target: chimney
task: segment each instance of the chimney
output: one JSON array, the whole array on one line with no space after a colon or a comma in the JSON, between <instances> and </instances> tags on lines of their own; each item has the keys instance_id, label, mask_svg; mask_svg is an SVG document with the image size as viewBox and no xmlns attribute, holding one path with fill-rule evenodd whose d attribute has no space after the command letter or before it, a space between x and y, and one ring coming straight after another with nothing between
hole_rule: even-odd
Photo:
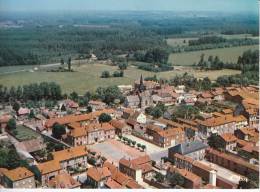
<instances>
[{"instance_id":1,"label":"chimney","mask_svg":"<svg viewBox=\"0 0 260 192\"><path fill-rule=\"evenodd\" d=\"M211 170L210 172L209 179L209 184L214 185L212 186L216 186L216 180L217 176L216 175L216 171L215 170Z\"/></svg>"}]
</instances>

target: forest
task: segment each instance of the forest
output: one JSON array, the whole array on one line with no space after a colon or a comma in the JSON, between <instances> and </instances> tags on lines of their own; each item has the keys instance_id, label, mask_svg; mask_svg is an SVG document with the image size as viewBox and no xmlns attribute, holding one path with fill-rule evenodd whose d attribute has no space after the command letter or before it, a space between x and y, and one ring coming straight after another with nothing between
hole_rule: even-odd
<instances>
[{"instance_id":1,"label":"forest","mask_svg":"<svg viewBox=\"0 0 260 192\"><path fill-rule=\"evenodd\" d=\"M20 27L14 28L10 27L0 28L0 66L25 65L31 65L53 63L58 63L62 58L66 60L69 56L73 59L80 59L87 58L90 53L94 53L100 60L111 58L118 55L125 54L135 54L144 53L145 58L137 58L137 61L148 61L148 63L158 63L162 65L163 70L167 69L165 56L159 58L151 54L152 50L160 50L157 55L161 53L178 52L183 50L168 46L165 39L171 37L194 36L208 35L214 32L229 34L236 34L247 33L253 35L258 34L258 21L256 15L229 15L224 24L223 19L228 15L209 14L205 17L200 17L200 13L193 15L178 14L170 12L104 12L74 13L60 14L51 12L51 13L22 13L10 15L2 15L1 22L11 22ZM189 42L190 46L183 48L184 51L200 50L209 48L255 44L257 40L247 39L227 40L223 38L211 36L206 38L201 38L197 40ZM145 65L139 68L147 68Z\"/></svg>"}]
</instances>

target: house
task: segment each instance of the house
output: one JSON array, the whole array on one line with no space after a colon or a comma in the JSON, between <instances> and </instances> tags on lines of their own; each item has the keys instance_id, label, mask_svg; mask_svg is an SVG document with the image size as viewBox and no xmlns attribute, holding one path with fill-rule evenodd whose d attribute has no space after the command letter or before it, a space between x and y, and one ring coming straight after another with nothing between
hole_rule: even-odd
<instances>
[{"instance_id":1,"label":"house","mask_svg":"<svg viewBox=\"0 0 260 192\"><path fill-rule=\"evenodd\" d=\"M119 162L119 170L123 173L131 177L137 181L137 182L141 182L142 180L142 178L149 176L153 173L152 162L149 156L147 155L143 156L131 160L129 159L121 158Z\"/></svg>"},{"instance_id":2,"label":"house","mask_svg":"<svg viewBox=\"0 0 260 192\"><path fill-rule=\"evenodd\" d=\"M105 103L101 101L90 100L88 104L88 107L89 105L92 109L92 111L104 110L107 106L106 103Z\"/></svg>"},{"instance_id":3,"label":"house","mask_svg":"<svg viewBox=\"0 0 260 192\"><path fill-rule=\"evenodd\" d=\"M59 106L60 111L61 110L65 109L65 110L69 109L73 111L74 112L79 108L79 104L76 102L72 100L68 99L67 99L63 101L62 101Z\"/></svg>"},{"instance_id":4,"label":"house","mask_svg":"<svg viewBox=\"0 0 260 192\"><path fill-rule=\"evenodd\" d=\"M124 110L123 108L123 113L122 117L123 119L127 119L135 113L135 110L130 108L125 108Z\"/></svg>"},{"instance_id":5,"label":"house","mask_svg":"<svg viewBox=\"0 0 260 192\"><path fill-rule=\"evenodd\" d=\"M57 161L53 160L45 162L41 163L40 163L37 165L36 165L38 169L39 170L41 175L41 179L40 184L41 182L42 186L47 186L49 181L53 178L60 173L61 169L60 163Z\"/></svg>"},{"instance_id":6,"label":"house","mask_svg":"<svg viewBox=\"0 0 260 192\"><path fill-rule=\"evenodd\" d=\"M46 143L44 143L44 141L42 137L41 136L34 139L33 139L22 141L16 144L16 145L19 149L23 149L25 151L29 152L29 153L42 150L46 148Z\"/></svg>"},{"instance_id":7,"label":"house","mask_svg":"<svg viewBox=\"0 0 260 192\"><path fill-rule=\"evenodd\" d=\"M247 119L248 123L250 127L258 128L259 122L259 100L255 99L252 99L248 98L243 100L242 101L242 102L237 105L234 114L237 115L244 115Z\"/></svg>"},{"instance_id":8,"label":"house","mask_svg":"<svg viewBox=\"0 0 260 192\"><path fill-rule=\"evenodd\" d=\"M241 115L237 116L229 115L221 115L223 116L216 117L212 117L205 120L196 120L198 124L199 132L202 135L208 137L213 133L221 134L226 133L234 133L234 131L248 125L245 117Z\"/></svg>"},{"instance_id":9,"label":"house","mask_svg":"<svg viewBox=\"0 0 260 192\"><path fill-rule=\"evenodd\" d=\"M184 181L183 185L181 186L187 189L200 189L202 185L202 182L201 177L198 176L191 172L184 169L180 169L174 166L170 166L167 171L167 176L165 177L170 178L174 173L178 173L183 177Z\"/></svg>"},{"instance_id":10,"label":"house","mask_svg":"<svg viewBox=\"0 0 260 192\"><path fill-rule=\"evenodd\" d=\"M97 121L99 116L103 113L105 113L109 114L113 117L115 116L115 112L114 109L105 109L103 110L97 111L86 114L76 115L68 115L61 117L47 119L44 123L44 125L47 129L51 129L54 124L57 123L62 125L66 125L77 122L83 124L87 122L93 121Z\"/></svg>"},{"instance_id":11,"label":"house","mask_svg":"<svg viewBox=\"0 0 260 192\"><path fill-rule=\"evenodd\" d=\"M247 161L237 156L223 152L221 152L211 148L206 149L206 153L205 158L209 161L213 163L217 164L225 168L235 172L242 175L247 176L248 176L249 173L253 173L254 174L259 175L259 166L257 165L251 164Z\"/></svg>"},{"instance_id":12,"label":"house","mask_svg":"<svg viewBox=\"0 0 260 192\"><path fill-rule=\"evenodd\" d=\"M0 128L2 131L3 132L4 132L4 128L5 129L8 122L12 117L12 116L8 114L3 114L5 115L1 115L0 118Z\"/></svg>"},{"instance_id":13,"label":"house","mask_svg":"<svg viewBox=\"0 0 260 192\"><path fill-rule=\"evenodd\" d=\"M18 120L22 120L26 119L30 112L30 109L21 107L18 111L17 113L18 117L17 116Z\"/></svg>"},{"instance_id":14,"label":"house","mask_svg":"<svg viewBox=\"0 0 260 192\"><path fill-rule=\"evenodd\" d=\"M34 188L36 187L35 183L34 174L26 168L24 167L20 167L10 170L4 170L2 174L3 174L3 183L4 187L9 188Z\"/></svg>"},{"instance_id":15,"label":"house","mask_svg":"<svg viewBox=\"0 0 260 192\"><path fill-rule=\"evenodd\" d=\"M124 105L126 106L124 107L135 108L139 108L140 104L140 100L138 95L130 95L126 97Z\"/></svg>"},{"instance_id":16,"label":"house","mask_svg":"<svg viewBox=\"0 0 260 192\"><path fill-rule=\"evenodd\" d=\"M171 158L170 160L177 168L184 169L193 173L200 176L205 182L210 184L214 186L216 186L217 176L216 170L215 170L211 167L200 162L200 161L192 159L191 157L182 155L178 153L175 153Z\"/></svg>"},{"instance_id":17,"label":"house","mask_svg":"<svg viewBox=\"0 0 260 192\"><path fill-rule=\"evenodd\" d=\"M122 120L118 120L114 119L109 122L115 129L115 133L118 135L126 135L131 134L132 130L133 129Z\"/></svg>"},{"instance_id":18,"label":"house","mask_svg":"<svg viewBox=\"0 0 260 192\"><path fill-rule=\"evenodd\" d=\"M75 169L80 169L85 170L87 167L87 154L88 154L86 146L76 146L78 147L73 147L69 148L59 151L52 152L53 158L54 160L59 162L62 169L68 172L72 171Z\"/></svg>"},{"instance_id":19,"label":"house","mask_svg":"<svg viewBox=\"0 0 260 192\"><path fill-rule=\"evenodd\" d=\"M225 150L230 151L234 151L237 145L237 139L234 134L230 133L223 133L225 134L221 134L220 137L225 146Z\"/></svg>"},{"instance_id":20,"label":"house","mask_svg":"<svg viewBox=\"0 0 260 192\"><path fill-rule=\"evenodd\" d=\"M197 101L201 103L211 104L212 103L214 96L210 93L212 92L207 91L206 92L202 92L202 93L198 95L198 97Z\"/></svg>"},{"instance_id":21,"label":"house","mask_svg":"<svg viewBox=\"0 0 260 192\"><path fill-rule=\"evenodd\" d=\"M65 188L68 189L79 189L81 185L78 181L76 181L72 176L71 177L68 173L64 172L62 173L61 173L52 178L48 183L48 188L65 189Z\"/></svg>"},{"instance_id":22,"label":"house","mask_svg":"<svg viewBox=\"0 0 260 192\"><path fill-rule=\"evenodd\" d=\"M174 89L175 93L179 94L183 94L185 91L185 86L184 85L180 85L178 86Z\"/></svg>"},{"instance_id":23,"label":"house","mask_svg":"<svg viewBox=\"0 0 260 192\"><path fill-rule=\"evenodd\" d=\"M115 165L107 161L105 163L104 161L103 167L107 167L111 173L111 178L108 179L105 185L106 185L107 188L114 189L122 188L133 189L142 189L143 187L137 183L134 179L128 176L120 171L119 170Z\"/></svg>"},{"instance_id":24,"label":"house","mask_svg":"<svg viewBox=\"0 0 260 192\"><path fill-rule=\"evenodd\" d=\"M95 188L104 188L107 181L111 176L111 173L107 167L92 167L87 170L87 182L92 186Z\"/></svg>"},{"instance_id":25,"label":"house","mask_svg":"<svg viewBox=\"0 0 260 192\"><path fill-rule=\"evenodd\" d=\"M71 123L73 124L69 124L68 127L70 130L68 134L67 133L68 140L67 138L68 143L69 143L74 146L79 146L87 144L92 144L97 142L101 142L106 140L115 138L115 129L111 124L107 123L100 123L102 124L96 123L91 123L88 125L80 125L80 123Z\"/></svg>"},{"instance_id":26,"label":"house","mask_svg":"<svg viewBox=\"0 0 260 192\"><path fill-rule=\"evenodd\" d=\"M258 140L259 138L259 131L256 129L248 127L244 127L246 128L242 128L235 131L235 133L234 133L237 138L247 141L253 141L253 142Z\"/></svg>"},{"instance_id":27,"label":"house","mask_svg":"<svg viewBox=\"0 0 260 192\"><path fill-rule=\"evenodd\" d=\"M221 88L214 88L211 92L211 93L213 96L213 100L216 101L220 101L218 102L226 100L225 99L224 93L224 89L220 87Z\"/></svg>"},{"instance_id":28,"label":"house","mask_svg":"<svg viewBox=\"0 0 260 192\"><path fill-rule=\"evenodd\" d=\"M159 125L150 124L148 126L147 124L146 131L147 135L153 140L153 143L161 147L166 147L173 146L177 144L181 143L185 141L185 133L182 128L173 128L163 129L158 126Z\"/></svg>"},{"instance_id":29,"label":"house","mask_svg":"<svg viewBox=\"0 0 260 192\"><path fill-rule=\"evenodd\" d=\"M205 151L208 146L202 142L198 140L194 140L196 141L181 143L168 149L168 157L171 159L173 159L174 155L175 154L177 153L183 155L188 156L195 160L200 160L204 159L205 153Z\"/></svg>"}]
</instances>

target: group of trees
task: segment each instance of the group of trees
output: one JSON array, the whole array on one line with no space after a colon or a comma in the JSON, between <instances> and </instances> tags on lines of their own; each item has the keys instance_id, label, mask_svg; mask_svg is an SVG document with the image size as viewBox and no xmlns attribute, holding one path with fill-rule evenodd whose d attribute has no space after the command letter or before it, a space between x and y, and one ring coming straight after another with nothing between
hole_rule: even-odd
<instances>
[{"instance_id":1,"label":"group of trees","mask_svg":"<svg viewBox=\"0 0 260 192\"><path fill-rule=\"evenodd\" d=\"M145 110L146 113L152 116L157 119L158 118L162 116L163 114L167 109L167 108L164 104L160 103L159 103L154 107L147 107Z\"/></svg>"},{"instance_id":2,"label":"group of trees","mask_svg":"<svg viewBox=\"0 0 260 192\"><path fill-rule=\"evenodd\" d=\"M219 70L223 69L224 65L225 64L221 61L220 60L218 56L213 57L212 55L209 56L207 62L204 58L205 55L203 53L200 57L200 61L196 64L194 65L196 66L200 68L200 69L209 70Z\"/></svg>"},{"instance_id":3,"label":"group of trees","mask_svg":"<svg viewBox=\"0 0 260 192\"><path fill-rule=\"evenodd\" d=\"M107 104L113 104L122 103L124 100L124 98L120 90L117 86L109 86L107 87L101 87L97 88L97 89L94 96L92 97L99 99L100 99Z\"/></svg>"},{"instance_id":4,"label":"group of trees","mask_svg":"<svg viewBox=\"0 0 260 192\"><path fill-rule=\"evenodd\" d=\"M155 49L150 49L147 51L138 51L134 53L134 58L136 61L140 61L144 63L137 63L138 68L141 69L149 71L158 72L164 71L173 70L173 66L169 63L168 62L169 52L167 49L157 48L153 48Z\"/></svg>"},{"instance_id":5,"label":"group of trees","mask_svg":"<svg viewBox=\"0 0 260 192\"><path fill-rule=\"evenodd\" d=\"M203 54L201 54L199 62L194 64L194 66L196 66L200 68L200 69L209 70L220 70L224 68L229 69L230 69L242 70L243 73L250 71L258 71L259 69L259 64L258 66L259 61L259 57L258 56L259 52L258 50L252 51L253 50L248 50L241 54L243 55L238 57L238 61L236 63L224 62L220 60L218 56L213 57L211 54L206 61L204 58L206 56Z\"/></svg>"},{"instance_id":6,"label":"group of trees","mask_svg":"<svg viewBox=\"0 0 260 192\"><path fill-rule=\"evenodd\" d=\"M133 145L131 146L135 147L135 145L139 148L143 150L143 152L146 148L146 145L143 145L139 143L135 143L137 142L126 137L124 137L120 135L119 134L119 139L124 142L128 144L129 145Z\"/></svg>"},{"instance_id":7,"label":"group of trees","mask_svg":"<svg viewBox=\"0 0 260 192\"><path fill-rule=\"evenodd\" d=\"M30 100L39 100L44 99L49 100L47 99L56 100L61 99L62 95L61 89L59 85L53 82L47 83L49 82L43 82L41 83L34 83L27 85L15 87L13 86L8 89L8 88L1 85L0 86L0 97L2 100L2 102L7 102L11 100L9 99L16 100L21 100L25 101Z\"/></svg>"},{"instance_id":8,"label":"group of trees","mask_svg":"<svg viewBox=\"0 0 260 192\"><path fill-rule=\"evenodd\" d=\"M61 139L62 135L66 134L66 131L65 126L57 123L55 123L52 128L52 136L57 139Z\"/></svg>"},{"instance_id":9,"label":"group of trees","mask_svg":"<svg viewBox=\"0 0 260 192\"><path fill-rule=\"evenodd\" d=\"M214 86L210 79L207 77L206 77L202 79L198 79L194 77L194 76L187 73L185 73L181 75L177 75L169 80L170 85L176 86L181 85L185 85L186 89L194 89L200 91L205 90L209 90Z\"/></svg>"},{"instance_id":10,"label":"group of trees","mask_svg":"<svg viewBox=\"0 0 260 192\"><path fill-rule=\"evenodd\" d=\"M103 71L101 75L101 78L105 78L116 77L123 77L124 75L124 71L122 70L118 71L114 71L112 75L111 75L109 71Z\"/></svg>"},{"instance_id":11,"label":"group of trees","mask_svg":"<svg viewBox=\"0 0 260 192\"><path fill-rule=\"evenodd\" d=\"M197 118L199 115L200 109L198 107L194 106L184 105L179 105L181 106L176 106L173 111L172 118L174 120L178 119L176 118L192 119Z\"/></svg>"},{"instance_id":12,"label":"group of trees","mask_svg":"<svg viewBox=\"0 0 260 192\"><path fill-rule=\"evenodd\" d=\"M102 113L99 117L98 121L99 119L99 123L102 123L109 122L113 119L112 118L109 114L105 113Z\"/></svg>"}]
</instances>

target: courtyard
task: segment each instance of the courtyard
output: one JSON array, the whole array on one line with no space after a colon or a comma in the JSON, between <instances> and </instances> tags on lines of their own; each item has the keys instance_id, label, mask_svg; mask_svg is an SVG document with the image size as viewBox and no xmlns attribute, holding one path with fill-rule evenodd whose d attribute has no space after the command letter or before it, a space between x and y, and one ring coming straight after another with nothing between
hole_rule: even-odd
<instances>
[{"instance_id":1,"label":"courtyard","mask_svg":"<svg viewBox=\"0 0 260 192\"><path fill-rule=\"evenodd\" d=\"M101 153L103 157L104 156L111 162L112 162L117 165L118 165L119 160L124 157L124 158L128 159L130 158L131 159L139 157L145 155L146 153L141 151L134 147L129 146L120 141L116 139L109 139L111 140L107 140L101 143L98 143L93 145L89 145L88 148L95 150L95 151Z\"/></svg>"}]
</instances>

